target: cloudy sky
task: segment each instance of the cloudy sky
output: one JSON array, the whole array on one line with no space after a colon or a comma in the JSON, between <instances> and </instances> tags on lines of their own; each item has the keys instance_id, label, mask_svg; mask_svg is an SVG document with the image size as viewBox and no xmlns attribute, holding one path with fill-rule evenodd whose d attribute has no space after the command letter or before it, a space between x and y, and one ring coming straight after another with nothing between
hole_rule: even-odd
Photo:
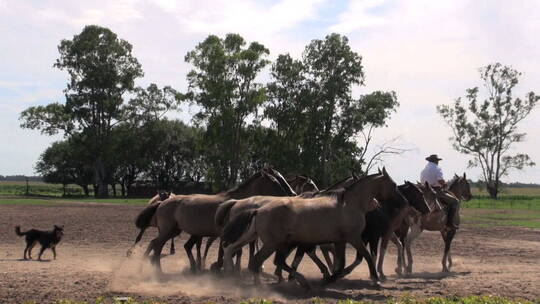
<instances>
[{"instance_id":1,"label":"cloudy sky","mask_svg":"<svg viewBox=\"0 0 540 304\"><path fill-rule=\"evenodd\" d=\"M378 90L395 90L401 106L385 129L377 130L375 135L379 143L399 136L401 144L412 149L404 155L388 158L385 164L396 180L408 179L415 180L424 164L424 157L435 152L445 159L440 163L447 175L467 171L470 178L479 178L479 170L466 169L467 157L454 151L449 143L450 131L435 110L435 105L451 103L456 97L463 96L466 88L481 85L477 68L495 62L510 65L523 73L516 95L522 96L530 90L540 93L540 44L537 39L540 28L540 1L443 1L421 0L396 1L370 0L175 0L40 1L0 0L0 175L33 174L33 166L41 153L51 142L60 138L40 135L38 131L20 129L18 118L21 111L28 107L62 100L68 74L51 67L58 56L57 47L61 39L70 39L89 23L108 27L134 46L134 53L143 66L145 77L139 81L140 86L153 82L185 91L188 66L182 58L209 34L223 35L230 32L239 33L249 41L255 40L270 48L272 60L278 54L288 52L298 57L311 39L320 39L333 32L347 35L354 50L363 56L367 86L355 89L355 95ZM526 141L515 147L515 151L528 153L539 166L509 175L507 181L540 182L540 110L538 107L522 124L520 131L528 133ZM187 109L180 117L190 117Z\"/></svg>"}]
</instances>

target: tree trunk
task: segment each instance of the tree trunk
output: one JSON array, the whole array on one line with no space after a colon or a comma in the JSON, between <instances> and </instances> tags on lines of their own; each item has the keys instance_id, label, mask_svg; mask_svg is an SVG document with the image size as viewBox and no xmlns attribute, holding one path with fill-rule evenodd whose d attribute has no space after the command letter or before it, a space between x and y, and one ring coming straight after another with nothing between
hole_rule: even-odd
<instances>
[{"instance_id":1,"label":"tree trunk","mask_svg":"<svg viewBox=\"0 0 540 304\"><path fill-rule=\"evenodd\" d=\"M95 191L96 197L103 198L109 197L108 196L108 185L105 180L105 167L102 160L102 156L101 155L97 157L97 158L94 165L94 176L95 182L97 185L97 191Z\"/></svg>"},{"instance_id":2,"label":"tree trunk","mask_svg":"<svg viewBox=\"0 0 540 304\"><path fill-rule=\"evenodd\" d=\"M486 187L489 194L492 199L497 199L498 193L498 187L494 185L489 185L488 183L487 187Z\"/></svg>"},{"instance_id":3,"label":"tree trunk","mask_svg":"<svg viewBox=\"0 0 540 304\"><path fill-rule=\"evenodd\" d=\"M126 196L126 191L125 182L123 181L120 183L121 195L124 199Z\"/></svg>"},{"instance_id":4,"label":"tree trunk","mask_svg":"<svg viewBox=\"0 0 540 304\"><path fill-rule=\"evenodd\" d=\"M113 183L112 182L111 187L113 191L113 196L116 197L117 195L116 189L116 185L117 184Z\"/></svg>"},{"instance_id":5,"label":"tree trunk","mask_svg":"<svg viewBox=\"0 0 540 304\"><path fill-rule=\"evenodd\" d=\"M89 196L89 189L88 185L81 185L82 188L85 196Z\"/></svg>"}]
</instances>

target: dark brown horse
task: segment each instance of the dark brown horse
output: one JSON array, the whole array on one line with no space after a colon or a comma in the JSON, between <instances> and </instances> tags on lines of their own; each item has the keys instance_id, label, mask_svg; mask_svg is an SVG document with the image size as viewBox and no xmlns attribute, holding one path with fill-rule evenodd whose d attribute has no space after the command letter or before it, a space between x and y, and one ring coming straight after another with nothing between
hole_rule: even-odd
<instances>
[{"instance_id":1,"label":"dark brown horse","mask_svg":"<svg viewBox=\"0 0 540 304\"><path fill-rule=\"evenodd\" d=\"M178 235L184 231L192 236L184 246L190 261L192 271L197 271L197 264L192 253L192 248L200 237L217 237L221 235L221 228L215 224L215 213L220 204L232 198L244 198L256 195L296 195L279 172L271 168L264 168L242 184L230 190L213 195L194 194L190 195L177 195L162 202L150 206L141 212L138 218L138 222L150 223L154 216L157 223L159 232L159 236L151 241L146 251L146 256L153 250L152 262L161 272L160 260L162 247L167 240Z\"/></svg>"},{"instance_id":2,"label":"dark brown horse","mask_svg":"<svg viewBox=\"0 0 540 304\"><path fill-rule=\"evenodd\" d=\"M345 244L350 243L367 261L374 284L379 285L378 278L372 259L360 237L365 227L365 213L369 211L375 196L379 196L384 199L391 199L397 196L401 196L395 184L383 168L383 173L367 176L362 178L340 191L329 191L310 198L294 197L290 198L276 197L252 197L247 200L269 200L258 209L245 211L231 221L225 228L222 238L225 245L225 253L226 269L232 269L230 262L232 255L237 249L259 237L263 245L248 268L254 273L255 284L259 282L258 276L262 264L272 253L276 252L278 265L291 274L303 287L310 288L305 278L286 263L284 253L288 252L291 246L310 244L314 245L332 243L336 246L336 271L333 277L338 278L344 269Z\"/></svg>"}]
</instances>

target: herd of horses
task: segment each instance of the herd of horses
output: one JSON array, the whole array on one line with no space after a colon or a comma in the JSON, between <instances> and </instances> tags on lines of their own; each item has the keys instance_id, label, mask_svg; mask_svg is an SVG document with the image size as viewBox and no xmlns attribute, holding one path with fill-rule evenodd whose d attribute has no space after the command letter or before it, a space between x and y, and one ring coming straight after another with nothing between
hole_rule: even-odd
<instances>
[{"instance_id":1,"label":"herd of horses","mask_svg":"<svg viewBox=\"0 0 540 304\"><path fill-rule=\"evenodd\" d=\"M365 259L369 268L371 281L377 287L386 277L383 271L384 258L389 240L396 245L398 254L395 272L399 275L412 272L413 259L410 246L423 230L440 231L445 244L442 262L442 272L449 272L452 265L450 247L456 230L446 226L446 206L438 201L436 191L427 184L406 182L400 186L395 183L384 168L374 174L361 176L353 175L342 180L323 190L319 190L310 178L298 175L285 178L275 168L265 167L239 186L213 195L202 194L176 195L162 192L151 199L148 206L138 214L135 225L141 230L134 243L139 242L145 230L152 226L158 228L159 235L150 242L143 256L149 257L157 271L161 272L161 252L166 242L171 239L171 253L174 254L174 238L184 232L191 236L184 245L193 273L205 269L205 261L210 247L215 240L219 239L218 260L210 266L212 271L239 272L243 246L249 245L249 270L253 273L255 284L259 284L262 264L274 253L275 274L279 281L283 281L282 270L287 271L289 280L295 280L307 290L312 286L297 269L304 255L308 255L319 268L325 282L332 282L349 274ZM463 202L472 198L466 175L461 176L455 175L446 190ZM346 267L345 252L346 244L350 244L356 251L356 259ZM296 253L291 264L287 264L287 258L295 248ZM317 246L322 251L325 263L316 254ZM203 238L208 238L203 255L201 249ZM196 245L196 258L192 252Z\"/></svg>"}]
</instances>

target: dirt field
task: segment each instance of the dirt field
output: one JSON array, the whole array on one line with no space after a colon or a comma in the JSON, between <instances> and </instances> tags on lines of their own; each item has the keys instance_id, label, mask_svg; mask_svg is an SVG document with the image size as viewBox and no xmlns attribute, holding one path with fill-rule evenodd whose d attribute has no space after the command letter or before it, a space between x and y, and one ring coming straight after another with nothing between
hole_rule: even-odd
<instances>
[{"instance_id":1,"label":"dirt field","mask_svg":"<svg viewBox=\"0 0 540 304\"><path fill-rule=\"evenodd\" d=\"M179 303L235 303L244 298L265 298L280 302L284 301L309 302L314 296L330 301L349 298L360 300L383 300L389 296L399 296L406 292L417 296L487 294L536 299L540 297L540 230L517 228L484 228L462 227L457 235L453 245L454 267L450 274L441 274L442 241L438 233L424 233L417 241L413 249L415 254L414 275L400 279L392 272L395 265L395 249L391 246L384 270L389 278L380 290L370 287L366 265L362 264L352 275L336 283L307 292L292 283L277 285L275 279L268 276L264 285L253 288L251 277L245 273L241 279L228 279L210 274L192 275L186 270L186 256L183 250L183 241L177 242L177 255L163 257L164 277L156 278L146 261L140 259L142 248L138 248L136 257L126 258L125 254L137 232L133 224L134 217L142 207L138 206L82 204L65 204L48 206L32 206L0 205L0 303L20 303L31 299L39 303L47 303L57 299L68 299L93 301L96 297L129 296L139 299L155 299ZM66 235L57 250L58 260L42 262L21 260L24 246L23 240L15 235L13 225L21 225L24 231L30 227L49 229L54 224L64 224ZM307 260L302 264L301 271L313 279L313 284L317 286L320 275L311 262ZM146 244L157 231L148 230L142 244ZM265 272L273 272L273 266L267 261ZM46 251L44 259L52 259L52 252ZM209 262L213 262L216 251L214 247ZM349 262L354 253L349 249ZM167 244L164 253L169 253ZM37 247L33 255L37 258Z\"/></svg>"}]
</instances>

